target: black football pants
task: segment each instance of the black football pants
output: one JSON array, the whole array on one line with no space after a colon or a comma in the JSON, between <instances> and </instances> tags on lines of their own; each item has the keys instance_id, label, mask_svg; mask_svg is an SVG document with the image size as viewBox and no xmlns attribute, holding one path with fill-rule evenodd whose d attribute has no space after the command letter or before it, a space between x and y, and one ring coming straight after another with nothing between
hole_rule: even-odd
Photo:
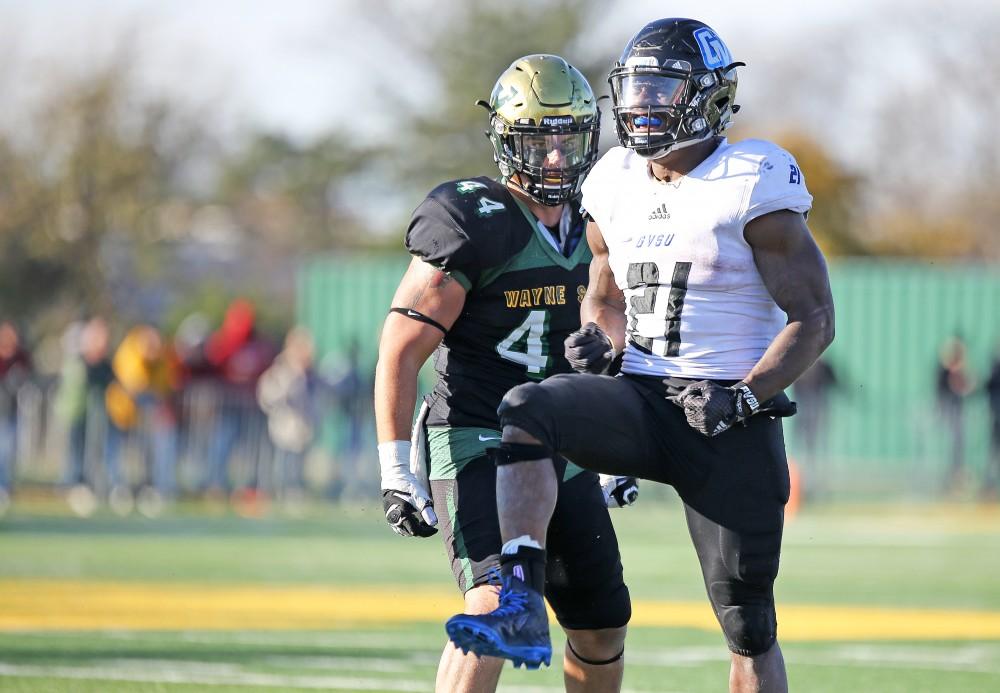
<instances>
[{"instance_id":1,"label":"black football pants","mask_svg":"<svg viewBox=\"0 0 1000 693\"><path fill-rule=\"evenodd\" d=\"M714 438L705 437L689 426L681 408L665 399L666 388L659 378L573 374L555 376L542 382L521 385L508 392L499 409L502 426L515 425L585 469L609 474L628 475L673 485L684 502L688 527L699 558L707 591L732 651L749 656L765 653L777 638L772 584L778 573L784 507L789 495L789 479L780 420L765 416L754 417Z\"/></svg>"}]
</instances>

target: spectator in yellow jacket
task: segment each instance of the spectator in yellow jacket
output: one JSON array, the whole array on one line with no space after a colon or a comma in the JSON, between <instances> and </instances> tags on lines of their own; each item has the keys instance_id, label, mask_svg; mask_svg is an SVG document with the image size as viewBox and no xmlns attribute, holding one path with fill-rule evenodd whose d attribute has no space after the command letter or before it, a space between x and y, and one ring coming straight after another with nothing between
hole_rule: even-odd
<instances>
[{"instance_id":1,"label":"spectator in yellow jacket","mask_svg":"<svg viewBox=\"0 0 1000 693\"><path fill-rule=\"evenodd\" d=\"M108 389L107 404L109 415L120 429L130 431L137 437L147 459L148 479L151 483L139 495L139 509L147 514L157 514L165 501L173 497L176 489L176 419L172 406L172 396L176 387L177 373L157 329L149 325L138 325L129 330L116 352L112 362L116 382Z\"/></svg>"}]
</instances>

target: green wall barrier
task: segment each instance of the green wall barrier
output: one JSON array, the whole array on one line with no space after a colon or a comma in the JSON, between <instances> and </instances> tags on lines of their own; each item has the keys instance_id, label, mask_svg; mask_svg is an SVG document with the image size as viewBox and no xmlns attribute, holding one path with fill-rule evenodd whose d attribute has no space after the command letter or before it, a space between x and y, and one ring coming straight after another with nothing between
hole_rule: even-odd
<instances>
[{"instance_id":1,"label":"green wall barrier","mask_svg":"<svg viewBox=\"0 0 1000 693\"><path fill-rule=\"evenodd\" d=\"M994 267L876 260L852 260L831 263L831 279L837 310L837 338L826 354L841 384L830 394L825 441L811 455L803 443L795 417L786 424L790 455L799 462L808 490L862 496L934 495L942 490L953 452L951 430L939 413L935 396L935 373L940 347L951 335L959 334L967 344L969 367L978 389L965 401L964 460L970 489L979 483L989 459L988 410L981 388L1000 340L1000 269ZM363 367L370 375L376 362L378 333L409 258L401 253L397 256L347 255L319 258L306 263L299 274L298 317L316 334L319 355L342 353L354 339L359 345ZM428 365L422 373L422 387L430 388L434 374Z\"/></svg>"}]
</instances>

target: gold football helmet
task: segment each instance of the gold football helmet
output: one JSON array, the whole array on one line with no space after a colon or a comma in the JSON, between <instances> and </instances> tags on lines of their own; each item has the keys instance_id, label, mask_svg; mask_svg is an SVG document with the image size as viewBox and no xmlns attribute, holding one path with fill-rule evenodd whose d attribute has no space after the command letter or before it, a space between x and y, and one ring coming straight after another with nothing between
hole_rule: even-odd
<instances>
[{"instance_id":1,"label":"gold football helmet","mask_svg":"<svg viewBox=\"0 0 1000 693\"><path fill-rule=\"evenodd\" d=\"M600 114L593 91L583 74L557 55L537 54L519 58L498 78L488 102L477 102L490 112L490 127L487 133L494 150L494 158L505 181L520 189L537 202L551 206L562 204L578 194L583 178L597 160Z\"/></svg>"}]
</instances>

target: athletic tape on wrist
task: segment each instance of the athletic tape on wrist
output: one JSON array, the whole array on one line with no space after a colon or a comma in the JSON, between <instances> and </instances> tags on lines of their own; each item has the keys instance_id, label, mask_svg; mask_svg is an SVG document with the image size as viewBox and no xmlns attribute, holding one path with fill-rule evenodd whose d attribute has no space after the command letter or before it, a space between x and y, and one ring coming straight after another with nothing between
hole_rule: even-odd
<instances>
[{"instance_id":1,"label":"athletic tape on wrist","mask_svg":"<svg viewBox=\"0 0 1000 693\"><path fill-rule=\"evenodd\" d=\"M411 446L411 441L396 440L380 443L378 446L378 454L380 466L383 477L398 474L400 470L404 470L409 471L409 466Z\"/></svg>"}]
</instances>

